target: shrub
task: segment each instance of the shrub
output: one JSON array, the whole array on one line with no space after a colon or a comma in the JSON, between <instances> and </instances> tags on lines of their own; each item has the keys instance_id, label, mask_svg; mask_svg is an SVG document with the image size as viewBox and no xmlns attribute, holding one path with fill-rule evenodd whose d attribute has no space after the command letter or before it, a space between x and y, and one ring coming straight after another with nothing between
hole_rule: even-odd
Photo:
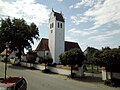
<instances>
[{"instance_id":1,"label":"shrub","mask_svg":"<svg viewBox=\"0 0 120 90\"><path fill-rule=\"evenodd\" d=\"M53 67L57 67L55 66L58 64L54 63L52 65Z\"/></svg>"},{"instance_id":2,"label":"shrub","mask_svg":"<svg viewBox=\"0 0 120 90\"><path fill-rule=\"evenodd\" d=\"M104 83L105 85L112 86L112 81L110 80L105 80Z\"/></svg>"},{"instance_id":3,"label":"shrub","mask_svg":"<svg viewBox=\"0 0 120 90\"><path fill-rule=\"evenodd\" d=\"M52 72L48 69L45 69L41 71L44 73L50 73Z\"/></svg>"},{"instance_id":4,"label":"shrub","mask_svg":"<svg viewBox=\"0 0 120 90\"><path fill-rule=\"evenodd\" d=\"M109 86L116 87L120 87L120 80L116 79L111 79L113 80L105 80L104 84Z\"/></svg>"}]
</instances>

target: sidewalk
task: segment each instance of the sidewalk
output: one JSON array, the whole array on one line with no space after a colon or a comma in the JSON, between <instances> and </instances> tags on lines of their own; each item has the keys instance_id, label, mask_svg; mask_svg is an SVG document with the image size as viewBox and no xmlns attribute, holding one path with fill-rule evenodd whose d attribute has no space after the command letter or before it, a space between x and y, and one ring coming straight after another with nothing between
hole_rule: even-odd
<instances>
[{"instance_id":1,"label":"sidewalk","mask_svg":"<svg viewBox=\"0 0 120 90\"><path fill-rule=\"evenodd\" d=\"M89 86L93 87L92 86L94 87L95 86L102 88L104 89L102 90L120 90L120 87L117 87L117 88L104 85L104 83L101 78L97 77L86 76L83 78L67 78L66 76L58 74L45 74L55 78L59 78L65 80L71 80L76 82L76 81L80 83L81 84ZM96 88L96 90L97 90L97 89Z\"/></svg>"}]
</instances>

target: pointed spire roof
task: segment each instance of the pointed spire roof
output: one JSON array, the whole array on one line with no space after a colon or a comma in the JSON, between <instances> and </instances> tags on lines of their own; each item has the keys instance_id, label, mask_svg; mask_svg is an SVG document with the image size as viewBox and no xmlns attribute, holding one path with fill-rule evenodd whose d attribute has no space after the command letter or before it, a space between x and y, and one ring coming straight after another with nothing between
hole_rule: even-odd
<instances>
[{"instance_id":1,"label":"pointed spire roof","mask_svg":"<svg viewBox=\"0 0 120 90\"><path fill-rule=\"evenodd\" d=\"M54 13L54 17L55 16L57 21L65 22L64 18L63 17L62 13L55 12L52 7L52 12Z\"/></svg>"}]
</instances>

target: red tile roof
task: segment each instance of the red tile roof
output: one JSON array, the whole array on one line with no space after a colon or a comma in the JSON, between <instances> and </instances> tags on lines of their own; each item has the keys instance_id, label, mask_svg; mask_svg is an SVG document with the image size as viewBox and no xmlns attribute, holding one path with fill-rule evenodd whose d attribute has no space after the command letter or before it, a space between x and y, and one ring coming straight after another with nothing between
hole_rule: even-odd
<instances>
[{"instance_id":1,"label":"red tile roof","mask_svg":"<svg viewBox=\"0 0 120 90\"><path fill-rule=\"evenodd\" d=\"M49 51L48 43L48 39L44 38L43 37L35 50L36 51L43 51L41 50Z\"/></svg>"},{"instance_id":2,"label":"red tile roof","mask_svg":"<svg viewBox=\"0 0 120 90\"><path fill-rule=\"evenodd\" d=\"M71 49L76 48L80 49L79 45L77 45L79 44L75 42L71 42L65 41L65 51L67 51Z\"/></svg>"},{"instance_id":3,"label":"red tile roof","mask_svg":"<svg viewBox=\"0 0 120 90\"><path fill-rule=\"evenodd\" d=\"M41 50L49 51L48 43L48 39L42 38L40 42L35 50L36 51L43 51ZM79 43L73 42L65 41L65 51L67 51L74 48L79 48L80 49L79 45L77 44Z\"/></svg>"}]
</instances>

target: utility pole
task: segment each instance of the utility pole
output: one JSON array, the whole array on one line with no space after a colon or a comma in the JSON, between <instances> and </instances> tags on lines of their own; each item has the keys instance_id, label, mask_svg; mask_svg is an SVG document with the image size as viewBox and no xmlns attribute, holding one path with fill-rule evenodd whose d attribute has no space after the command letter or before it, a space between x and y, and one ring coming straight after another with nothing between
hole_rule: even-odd
<instances>
[{"instance_id":1,"label":"utility pole","mask_svg":"<svg viewBox=\"0 0 120 90\"><path fill-rule=\"evenodd\" d=\"M6 52L5 65L5 79L6 81L7 69L7 65L8 53L8 49L7 51L8 47L8 43L6 43Z\"/></svg>"}]
</instances>

